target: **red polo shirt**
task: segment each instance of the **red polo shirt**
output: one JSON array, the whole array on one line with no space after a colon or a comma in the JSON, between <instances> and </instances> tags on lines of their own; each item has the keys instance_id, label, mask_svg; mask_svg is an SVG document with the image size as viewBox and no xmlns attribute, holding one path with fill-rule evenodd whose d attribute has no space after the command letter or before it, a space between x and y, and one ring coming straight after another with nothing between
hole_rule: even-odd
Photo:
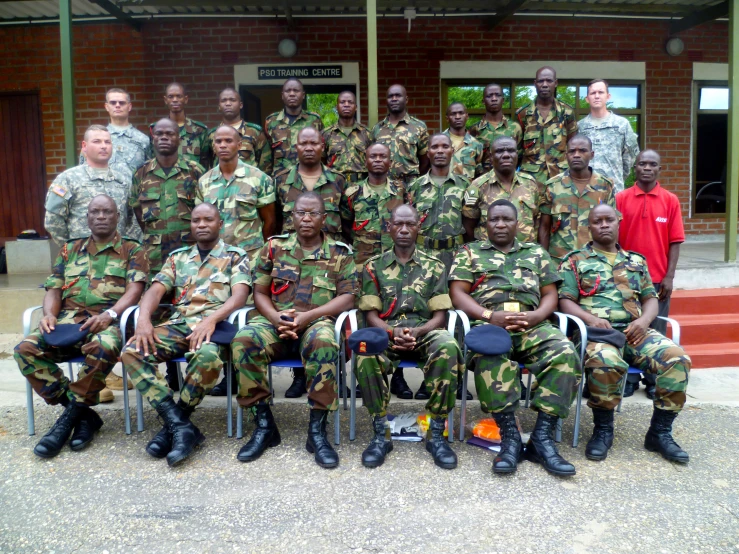
<instances>
[{"instance_id":1,"label":"red polo shirt","mask_svg":"<svg viewBox=\"0 0 739 554\"><path fill-rule=\"evenodd\" d=\"M617 194L616 199L617 210L622 214L619 235L619 242L622 248L642 254L646 257L649 272L654 283L661 283L667 271L669 246L673 243L682 243L685 239L680 204L676 195L662 188L659 183L647 194L636 185Z\"/></svg>"}]
</instances>

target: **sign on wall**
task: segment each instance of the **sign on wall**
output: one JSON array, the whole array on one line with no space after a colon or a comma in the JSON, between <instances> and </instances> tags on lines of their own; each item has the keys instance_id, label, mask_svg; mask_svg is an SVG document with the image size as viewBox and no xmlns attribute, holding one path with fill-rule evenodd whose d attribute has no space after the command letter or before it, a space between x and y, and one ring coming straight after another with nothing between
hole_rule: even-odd
<instances>
[{"instance_id":1,"label":"sign on wall","mask_svg":"<svg viewBox=\"0 0 739 554\"><path fill-rule=\"evenodd\" d=\"M291 65L287 66L257 66L257 76L260 81L267 80L292 78L307 79L341 79L343 76L343 69L342 65L312 65L300 66Z\"/></svg>"}]
</instances>

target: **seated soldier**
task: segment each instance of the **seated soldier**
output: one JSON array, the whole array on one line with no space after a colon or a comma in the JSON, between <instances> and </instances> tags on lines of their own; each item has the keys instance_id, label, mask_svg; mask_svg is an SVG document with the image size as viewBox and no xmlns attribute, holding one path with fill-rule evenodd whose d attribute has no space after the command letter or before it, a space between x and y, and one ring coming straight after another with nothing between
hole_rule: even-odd
<instances>
[{"instance_id":1,"label":"seated soldier","mask_svg":"<svg viewBox=\"0 0 739 554\"><path fill-rule=\"evenodd\" d=\"M601 335L603 330L614 330L603 339L593 340L589 332L585 365L588 370L588 383L591 395L588 404L593 411L594 432L586 447L586 458L593 460L605 460L614 438L614 410L621 400L622 384L630 364L656 376L656 390L652 420L643 445L648 450L657 452L670 461L688 463L689 455L680 448L671 435L672 423L684 405L691 361L683 349L649 326L658 313L658 299L643 256L623 250L618 244L619 222L615 209L602 203L589 212L589 227L593 240L587 246L566 256L559 270L564 279L559 288L560 306L563 312L579 317L594 330L592 335ZM612 339L612 335L620 336L620 341Z\"/></svg>"},{"instance_id":2,"label":"seated soldier","mask_svg":"<svg viewBox=\"0 0 739 554\"><path fill-rule=\"evenodd\" d=\"M256 460L268 447L277 446L281 439L268 403L271 395L267 377L268 364L293 352L299 352L307 375L308 403L310 407L310 419L306 449L315 455L315 461L323 468L333 468L339 465L339 457L326 438L327 413L338 409L336 378L338 348L334 333L335 318L343 312L353 308L357 287L356 271L350 248L341 242L336 242L322 231L327 216L323 198L318 192L302 192L295 201L291 216L296 232L271 238L262 249L255 270L254 302L260 315L250 320L249 324L238 332L232 344L234 366L239 372L239 404L245 408L254 408L256 427L250 439L241 449L237 457L242 463Z\"/></svg>"},{"instance_id":3,"label":"seated soldier","mask_svg":"<svg viewBox=\"0 0 739 554\"><path fill-rule=\"evenodd\" d=\"M115 202L108 195L97 195L87 207L87 223L92 236L86 238L69 240L63 246L45 286L47 291L43 303L43 315L38 328L15 347L14 356L22 372L33 388L48 404L65 406L64 412L33 450L38 457L51 458L58 454L74 429L70 446L75 451L83 449L104 423L90 407L98 404L100 391L105 387L105 379L117 361L121 348L121 330L116 320L123 311L137 303L144 290L148 273L148 264L144 250L137 242L123 238L117 231L119 216ZM77 380L70 383L56 363L81 355L85 356L84 362L80 365ZM66 346L51 346L52 337L69 330L75 335L65 341ZM82 323L77 329L57 327Z\"/></svg>"},{"instance_id":4,"label":"seated soldier","mask_svg":"<svg viewBox=\"0 0 739 554\"><path fill-rule=\"evenodd\" d=\"M426 447L439 467L450 469L457 467L457 457L443 436L447 415L455 406L457 377L463 368L460 350L454 338L443 328L447 310L453 308L448 293L446 268L441 261L417 249L415 245L419 226L418 212L410 206L402 205L393 210L389 224L389 230L395 249L369 259L362 272L362 287L358 307L364 311L368 325L386 330L392 342L389 350L378 356L358 356L356 372L364 403L373 419L375 435L362 456L362 464L367 467L376 467L384 463L385 455L392 450L392 442L385 439L386 416L390 395L387 375L396 368L401 359L414 359L422 363L426 385L431 394L425 408L432 415Z\"/></svg>"},{"instance_id":5,"label":"seated soldier","mask_svg":"<svg viewBox=\"0 0 739 554\"><path fill-rule=\"evenodd\" d=\"M216 382L223 363L222 347L210 341L217 324L227 319L232 312L244 306L250 291L251 278L247 254L240 248L225 244L219 237L223 223L218 210L213 204L204 203L195 207L191 215L191 233L197 244L173 250L142 299L135 335L130 339L121 356L124 367L136 387L163 419L165 424L146 447L147 453L156 458L166 457L170 467L182 461L206 439L190 420L191 414ZM165 379L157 369L158 364L184 355L188 361L184 384L177 404ZM154 327L150 319L165 295L171 295L174 312L168 321Z\"/></svg>"},{"instance_id":6,"label":"seated soldier","mask_svg":"<svg viewBox=\"0 0 739 554\"><path fill-rule=\"evenodd\" d=\"M522 446L515 415L520 400L519 362L537 378L531 392L531 406L539 414L526 450L527 459L544 465L545 469L554 475L569 476L575 474L575 468L558 454L552 435L558 418L567 418L579 374L578 361L573 344L547 320L557 306L557 284L560 280L546 251L536 243L520 243L516 238L517 226L517 210L509 200L500 199L491 203L486 217L487 240L471 243L458 251L450 273L450 291L454 306L464 311L476 324L489 323L504 328L510 333L513 348L509 355L489 356L470 352L468 362L475 373L475 381L483 412L491 413L500 429L502 441L500 453L494 458L493 471L497 474L514 472L521 458Z\"/></svg>"}]
</instances>

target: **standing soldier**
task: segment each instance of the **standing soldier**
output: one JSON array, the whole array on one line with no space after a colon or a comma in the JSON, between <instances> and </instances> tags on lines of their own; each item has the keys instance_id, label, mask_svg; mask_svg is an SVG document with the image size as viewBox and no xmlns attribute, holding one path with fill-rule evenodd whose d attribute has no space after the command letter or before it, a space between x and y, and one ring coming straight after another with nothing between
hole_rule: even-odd
<instances>
[{"instance_id":1,"label":"standing soldier","mask_svg":"<svg viewBox=\"0 0 739 554\"><path fill-rule=\"evenodd\" d=\"M391 179L402 181L407 189L409 184L420 175L424 175L429 170L429 161L426 156L429 145L428 131L425 123L407 114L407 103L408 99L406 90L402 85L396 84L388 88L387 95L388 115L374 126L371 133L372 140L386 145L391 150L391 167L389 172Z\"/></svg>"},{"instance_id":2,"label":"standing soldier","mask_svg":"<svg viewBox=\"0 0 739 554\"><path fill-rule=\"evenodd\" d=\"M520 149L522 138L522 132L521 127L517 121L508 119L502 112L505 98L502 87L494 82L485 87L483 94L483 102L485 106L486 112L482 119L470 128L470 134L483 144L484 149L483 172L486 173L492 170L492 152L491 147L496 138L503 136L511 137L519 150L519 159L521 158Z\"/></svg>"},{"instance_id":3,"label":"standing soldier","mask_svg":"<svg viewBox=\"0 0 739 554\"><path fill-rule=\"evenodd\" d=\"M348 245L334 241L322 232L326 215L323 198L317 192L304 192L296 200L292 215L296 232L271 239L262 249L254 271L255 280L254 299L259 315L237 334L232 343L232 358L240 380L238 403L245 408L254 408L256 427L250 439L241 449L237 457L242 462L254 461L269 447L279 445L281 438L269 407L270 389L267 380L267 367L271 361L298 351L309 376L308 403L310 407L310 419L306 449L315 455L315 462L326 469L338 466L339 457L326 438L326 424L329 413L338 409L336 378L338 350L334 332L335 318L343 312L353 308L357 287L355 266Z\"/></svg>"},{"instance_id":4,"label":"standing soldier","mask_svg":"<svg viewBox=\"0 0 739 554\"><path fill-rule=\"evenodd\" d=\"M404 200L404 189L402 183L390 180L388 176L390 165L390 149L383 144L375 143L366 150L366 167L369 173L366 179L348 186L341 201L342 222L349 228L345 234L351 233L354 259L359 272L369 258L391 249L394 245L389 232L389 223L393 209L402 204Z\"/></svg>"},{"instance_id":5,"label":"standing soldier","mask_svg":"<svg viewBox=\"0 0 739 554\"><path fill-rule=\"evenodd\" d=\"M326 129L323 133L324 146L323 161L327 166L342 174L348 183L356 183L367 177L365 158L365 152L371 141L369 129L357 121L356 116L357 108L355 95L350 91L343 91L338 95L337 102L338 122Z\"/></svg>"},{"instance_id":6,"label":"standing soldier","mask_svg":"<svg viewBox=\"0 0 739 554\"><path fill-rule=\"evenodd\" d=\"M34 449L35 455L45 458L54 457L60 452L74 428L70 446L73 451L83 450L104 423L90 407L100 402L99 395L104 390L106 377L117 362L121 347L121 330L116 321L125 310L138 302L146 284L148 269L144 251L138 243L122 238L117 229L119 217L115 202L107 195L94 196L87 208L88 237L65 242L45 286L43 315L38 328L15 347L14 357L21 371L33 388L49 405L63 405L65 411ZM82 333L63 346L51 346L52 335L63 332L57 325L81 324ZM56 363L84 354L85 359L79 368L77 380L70 383Z\"/></svg>"},{"instance_id":7,"label":"standing soldier","mask_svg":"<svg viewBox=\"0 0 739 554\"><path fill-rule=\"evenodd\" d=\"M452 103L447 110L447 119L449 126L443 133L452 140L454 151L452 162L452 171L466 177L470 182L483 173L484 148L481 142L472 137L466 130L466 124L469 116L463 103Z\"/></svg>"},{"instance_id":8,"label":"standing soldier","mask_svg":"<svg viewBox=\"0 0 739 554\"><path fill-rule=\"evenodd\" d=\"M271 149L261 126L242 120L241 113L243 103L239 94L233 87L226 87L219 95L219 110L223 117L221 124L208 131L204 142L200 163L206 169L214 167L218 162L218 155L214 148L214 136L218 126L230 126L237 130L241 138L238 153L239 157L244 163L256 167L269 174L271 173L272 161Z\"/></svg>"},{"instance_id":9,"label":"standing soldier","mask_svg":"<svg viewBox=\"0 0 739 554\"><path fill-rule=\"evenodd\" d=\"M443 436L445 421L450 411L454 409L458 376L464 368L460 350L454 338L443 328L447 310L453 308L448 294L447 273L444 263L415 248L419 219L417 210L405 204L393 209L389 229L395 248L369 260L363 270L358 308L365 313L368 325L387 332L391 340L391 346L385 353L374 356L358 355L356 372L364 403L373 419L374 437L362 455L362 464L367 467L376 467L382 464L387 453L392 450L392 442L386 439L385 433L387 408L390 398L387 377L405 356L422 360L426 388L431 391L425 409L431 416L426 447L439 467L450 469L457 467L457 457Z\"/></svg>"},{"instance_id":10,"label":"standing soldier","mask_svg":"<svg viewBox=\"0 0 739 554\"><path fill-rule=\"evenodd\" d=\"M567 167L565 154L567 141L577 132L577 125L572 107L556 100L557 77L554 68L544 66L537 71L534 83L537 94L534 102L524 105L515 112L523 133L523 158L521 162L521 171L528 173L538 181L543 196L546 181L562 172Z\"/></svg>"},{"instance_id":11,"label":"standing soldier","mask_svg":"<svg viewBox=\"0 0 739 554\"><path fill-rule=\"evenodd\" d=\"M558 266L567 253L584 247L590 240L590 231L588 225L588 217L591 210L599 204L606 204L615 208L616 203L613 185L610 180L594 171L589 165L593 155L592 145L588 136L577 134L568 141L567 153L568 169L547 182L544 202L541 208L541 224L539 228L539 239L543 247L548 250L554 264Z\"/></svg>"},{"instance_id":12,"label":"standing soldier","mask_svg":"<svg viewBox=\"0 0 739 554\"><path fill-rule=\"evenodd\" d=\"M174 81L165 88L164 103L169 109L169 119L177 124L179 132L179 154L183 159L199 163L201 159L207 128L205 124L186 117L185 108L189 99L184 86ZM150 131L153 136L154 122L150 126Z\"/></svg>"},{"instance_id":13,"label":"standing soldier","mask_svg":"<svg viewBox=\"0 0 739 554\"><path fill-rule=\"evenodd\" d=\"M261 166L263 170L274 177L280 172L296 165L298 157L296 146L299 131L309 126L315 128L319 133L319 138L324 126L319 114L302 110L305 93L302 82L298 79L287 79L282 88L282 99L284 107L282 111L271 114L265 119L265 130L271 150L271 160Z\"/></svg>"}]
</instances>

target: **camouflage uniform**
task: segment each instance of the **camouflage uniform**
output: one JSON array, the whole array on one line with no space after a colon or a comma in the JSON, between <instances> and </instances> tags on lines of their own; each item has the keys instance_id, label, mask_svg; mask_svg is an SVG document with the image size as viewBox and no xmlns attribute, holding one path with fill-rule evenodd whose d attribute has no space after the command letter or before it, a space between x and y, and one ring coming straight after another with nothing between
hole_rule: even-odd
<instances>
[{"instance_id":1,"label":"camouflage uniform","mask_svg":"<svg viewBox=\"0 0 739 554\"><path fill-rule=\"evenodd\" d=\"M374 190L366 178L355 184L351 184L346 190L341 200L341 219L352 222L353 236L353 253L358 272L369 258L385 251L392 250L394 245L388 227L393 209L404 203L404 190L401 182L394 182L388 179L384 187L379 191Z\"/></svg>"},{"instance_id":2,"label":"camouflage uniform","mask_svg":"<svg viewBox=\"0 0 739 554\"><path fill-rule=\"evenodd\" d=\"M355 183L367 177L366 159L365 152L371 143L370 132L367 127L355 121L348 137L338 123L327 128L323 133L324 146L323 163L344 176L347 182Z\"/></svg>"},{"instance_id":3,"label":"camouflage uniform","mask_svg":"<svg viewBox=\"0 0 739 554\"><path fill-rule=\"evenodd\" d=\"M102 194L110 196L116 204L119 214L118 232L124 235L132 218L128 208L131 183L130 175L109 166L106 176L98 176L95 169L85 164L64 171L52 183L47 193L45 203L45 228L55 242L60 246L70 239L90 236L90 230L87 221L87 211L90 201L96 196ZM137 224L134 224L136 229L140 230Z\"/></svg>"},{"instance_id":4,"label":"camouflage uniform","mask_svg":"<svg viewBox=\"0 0 739 554\"><path fill-rule=\"evenodd\" d=\"M323 165L323 173L313 187L313 191L321 195L324 201L327 215L323 231L336 241L340 238L342 229L340 206L346 183L343 175ZM282 228L282 233L289 233L294 231L292 214L295 201L300 194L308 190L303 183L296 164L289 169L285 169L275 174L275 184L279 205L278 211L281 215L283 221Z\"/></svg>"},{"instance_id":5,"label":"camouflage uniform","mask_svg":"<svg viewBox=\"0 0 739 554\"><path fill-rule=\"evenodd\" d=\"M523 140L522 144L523 154L520 158L520 170L529 174L536 179L543 195L546 181L560 173L568 167L566 158L567 140L577 132L577 125L572 107L555 99L545 120L541 117L534 101L516 110L516 116L523 131Z\"/></svg>"},{"instance_id":6,"label":"camouflage uniform","mask_svg":"<svg viewBox=\"0 0 739 554\"><path fill-rule=\"evenodd\" d=\"M508 355L488 356L469 352L466 366L474 368L476 389L484 412L507 412L517 409L520 397L519 362L537 377L531 391L531 403L535 410L562 418L567 417L572 399L572 392L577 384L579 375L578 358L573 345L550 321L545 320L537 325L522 332L511 333L512 350ZM561 281L548 255L538 244L515 242L509 253L500 252L489 240L470 243L457 253L450 275L450 281L463 281L472 284L471 297L483 308L495 311L504 311L504 302L518 302L521 311L533 311L539 307L541 287ZM472 325L483 323L476 320Z\"/></svg>"},{"instance_id":7,"label":"camouflage uniform","mask_svg":"<svg viewBox=\"0 0 739 554\"><path fill-rule=\"evenodd\" d=\"M474 138L467 132L460 147L454 151L451 164L452 172L464 176L470 181L481 175L483 171L484 149L483 144ZM448 128L442 133L451 138L451 134Z\"/></svg>"},{"instance_id":8,"label":"camouflage uniform","mask_svg":"<svg viewBox=\"0 0 739 554\"><path fill-rule=\"evenodd\" d=\"M238 126L234 126L241 137L241 141L239 149L239 158L246 164L257 167L270 176L272 169L272 153L265 134L259 125L241 120ZM218 158L214 148L214 141L215 133L218 127L214 127L208 131L203 143L200 162L205 168L215 167L218 163ZM224 123L220 125L228 125Z\"/></svg>"},{"instance_id":9,"label":"camouflage uniform","mask_svg":"<svg viewBox=\"0 0 739 554\"><path fill-rule=\"evenodd\" d=\"M134 385L154 408L174 396L165 379L158 369L158 364L183 356L187 359L186 378L179 398L188 406L195 407L216 383L223 363L224 348L212 342L204 342L196 352L190 351L190 343L187 337L200 322L220 308L230 298L232 287L239 284L251 285L251 276L248 260L244 250L226 244L221 239L204 260L200 258L197 244L190 247L184 247L172 252L153 281L164 286L167 294L172 293L174 312L168 321L153 328L161 343L147 356L136 350L135 343L125 346L121 356L122 362Z\"/></svg>"},{"instance_id":10,"label":"camouflage uniform","mask_svg":"<svg viewBox=\"0 0 739 554\"><path fill-rule=\"evenodd\" d=\"M639 254L619 248L613 267L604 255L594 250L591 242L583 248L566 256L560 266L560 273L564 279L559 288L559 298L574 301L585 311L610 322L613 328L622 331L633 321L642 316L642 302L657 295L647 268L646 259ZM656 389L654 407L658 409L679 412L685 404L688 379L691 361L683 349L653 329L647 329L647 337L637 346L628 344L621 350L609 344L592 342L587 343L585 367L589 371L588 384L591 395L588 404L591 408L613 410L621 400L621 383L630 365L656 376ZM583 296L581 290L588 293L598 286L593 295Z\"/></svg>"},{"instance_id":11,"label":"camouflage uniform","mask_svg":"<svg viewBox=\"0 0 739 554\"><path fill-rule=\"evenodd\" d=\"M464 202L464 195L470 184L466 177L450 172L443 185L439 186L432 180L430 172L412 182L407 192L408 203L415 207L419 214L420 227L417 242L418 247L428 254L440 259L448 269L451 265L455 251L464 241L463 236L462 209Z\"/></svg>"},{"instance_id":12,"label":"camouflage uniform","mask_svg":"<svg viewBox=\"0 0 739 554\"><path fill-rule=\"evenodd\" d=\"M590 114L578 122L578 131L592 140L594 155L591 164L593 169L613 182L616 192L624 191L624 183L629 175L639 151L637 136L634 132L628 120L610 112L607 117L597 122L592 118Z\"/></svg>"},{"instance_id":13,"label":"camouflage uniform","mask_svg":"<svg viewBox=\"0 0 739 554\"><path fill-rule=\"evenodd\" d=\"M521 143L523 134L519 123L514 120L510 120L503 115L501 122L495 125L485 119L484 117L469 129L470 134L483 144L484 149L483 166L483 173L493 170L492 161L492 155L491 144L498 138L504 136L512 138L516 143L520 161L522 152L521 149Z\"/></svg>"},{"instance_id":14,"label":"camouflage uniform","mask_svg":"<svg viewBox=\"0 0 739 554\"><path fill-rule=\"evenodd\" d=\"M200 163L207 131L207 126L203 123L186 118L184 125L178 125L180 142L179 149L179 156L185 160ZM154 127L156 123L152 123L149 127L151 135L153 135Z\"/></svg>"},{"instance_id":15,"label":"camouflage uniform","mask_svg":"<svg viewBox=\"0 0 739 554\"><path fill-rule=\"evenodd\" d=\"M323 124L319 114L303 110L291 123L284 110L267 116L265 123L265 131L271 150L270 162L262 164L262 170L274 177L281 171L297 165L298 161L296 146L299 131L306 127L312 126L318 130L320 134L323 130Z\"/></svg>"},{"instance_id":16,"label":"camouflage uniform","mask_svg":"<svg viewBox=\"0 0 739 554\"><path fill-rule=\"evenodd\" d=\"M516 237L519 242L536 242L538 238L538 228L540 212L540 208L544 200L541 195L539 186L530 175L516 171L510 192L505 190L494 171L490 171L472 182L465 193L464 207L461 212L463 216L477 221L474 234L476 240L484 240L488 238L486 225L489 206L498 199L505 199L511 201L516 206L518 213L517 233Z\"/></svg>"},{"instance_id":17,"label":"camouflage uniform","mask_svg":"<svg viewBox=\"0 0 739 554\"><path fill-rule=\"evenodd\" d=\"M394 180L398 179L403 181L406 187L419 176L419 160L427 154L429 145L429 134L425 123L406 113L402 119L396 124L390 123L388 116L374 126L371 133L372 141L384 144L390 149L391 166L389 172L389 177Z\"/></svg>"},{"instance_id":18,"label":"camouflage uniform","mask_svg":"<svg viewBox=\"0 0 739 554\"><path fill-rule=\"evenodd\" d=\"M452 309L452 304L448 292L447 274L445 266L440 261L416 249L411 259L404 265L397 260L394 249L372 258L365 265L362 275L362 289L357 308L364 311L376 310L389 327L419 327L428 322L436 311ZM387 376L395 370L402 359L416 359L423 368L426 387L430 392L430 397L426 404L426 410L435 416L446 417L455 404L458 375L463 369L461 352L454 338L446 330L436 329L418 338L414 352L396 352L389 348L383 354L376 356L357 356L356 372L364 403L371 416L385 416L390 397Z\"/></svg>"},{"instance_id":19,"label":"camouflage uniform","mask_svg":"<svg viewBox=\"0 0 739 554\"><path fill-rule=\"evenodd\" d=\"M211 203L218 207L223 223L221 237L227 244L237 246L248 253L250 261L264 243L262 231L263 223L259 214L259 209L275 202L275 187L272 179L264 172L239 160L233 176L228 183L217 166L206 173L200 179L195 202L196 205L205 202Z\"/></svg>"},{"instance_id":20,"label":"camouflage uniform","mask_svg":"<svg viewBox=\"0 0 739 554\"><path fill-rule=\"evenodd\" d=\"M191 244L195 242L190 233L191 214L194 204L198 180L205 170L197 163L180 157L167 175L155 157L150 160L134 174L129 203L131 210L140 209L144 235L144 245L149 263L150 277L153 278L161 269L163 262L172 251L180 248L185 244Z\"/></svg>"},{"instance_id":21,"label":"camouflage uniform","mask_svg":"<svg viewBox=\"0 0 739 554\"><path fill-rule=\"evenodd\" d=\"M334 322L332 318L322 317L307 325L298 341L280 339L275 328L266 317L259 315L238 332L232 344L232 360L239 373L239 404L248 408L271 398L267 377L268 364L298 351L305 367L308 386L308 403L312 409L337 410L336 368L338 349L334 333ZM270 287L272 303L277 311L293 309L300 313L312 310L343 294L357 295L357 283L355 266L348 246L324 236L323 243L313 256L306 257L295 233L271 238L262 249L254 271L255 285Z\"/></svg>"},{"instance_id":22,"label":"camouflage uniform","mask_svg":"<svg viewBox=\"0 0 739 554\"><path fill-rule=\"evenodd\" d=\"M541 208L541 213L551 216L552 222L550 234L549 253L555 265L559 265L560 261L567 253L584 247L591 239L588 223L588 219L591 209L600 204L607 204L616 209L614 187L610 180L593 171L589 182L581 195L571 177L569 168L565 172L549 180L546 184L545 198Z\"/></svg>"},{"instance_id":23,"label":"camouflage uniform","mask_svg":"<svg viewBox=\"0 0 739 554\"><path fill-rule=\"evenodd\" d=\"M148 267L144 250L137 242L124 239L117 232L110 243L99 246L90 238L72 240L65 243L52 268L52 274L45 283L46 290L62 289L62 309L57 317L57 324L80 323L113 307L124 294L127 283L147 282ZM78 344L67 347L53 347L47 344L41 331L37 328L15 347L14 357L21 371L36 392L49 404L58 404L65 394L69 400L90 406L98 404L100 391L105 387L105 379L117 362L121 347L121 331L116 321L99 333L89 334ZM56 363L83 355L85 361L80 364L77 380L70 383Z\"/></svg>"}]
</instances>

